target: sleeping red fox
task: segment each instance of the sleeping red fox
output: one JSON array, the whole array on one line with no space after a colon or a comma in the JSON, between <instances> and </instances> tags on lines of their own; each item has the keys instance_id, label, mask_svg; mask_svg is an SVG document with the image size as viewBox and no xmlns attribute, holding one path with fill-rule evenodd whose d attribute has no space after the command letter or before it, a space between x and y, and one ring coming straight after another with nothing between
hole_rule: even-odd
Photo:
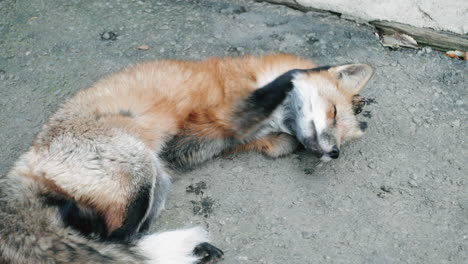
<instances>
[{"instance_id":1,"label":"sleeping red fox","mask_svg":"<svg viewBox=\"0 0 468 264\"><path fill-rule=\"evenodd\" d=\"M146 234L151 223L163 208L170 183L165 167L190 168L224 152L254 150L276 157L292 152L300 143L323 160L338 158L341 143L363 135L363 123L358 122L355 115L362 106L362 100L357 95L371 77L373 68L364 64L354 64L316 68L312 62L290 55L270 55L259 57L248 56L241 58L213 58L202 61L177 61L171 60L147 62L121 71L99 81L89 88L80 91L63 105L50 119L37 136L28 152L22 155L7 176L0 179L0 263L133 263L178 264L210 263L222 258L222 251L208 243L207 235L200 227L156 234Z\"/></svg>"}]
</instances>

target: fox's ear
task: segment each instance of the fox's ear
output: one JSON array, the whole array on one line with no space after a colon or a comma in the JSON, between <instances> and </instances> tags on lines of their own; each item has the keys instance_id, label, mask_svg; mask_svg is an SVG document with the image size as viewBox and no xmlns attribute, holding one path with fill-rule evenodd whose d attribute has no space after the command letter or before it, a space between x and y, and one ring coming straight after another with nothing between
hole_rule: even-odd
<instances>
[{"instance_id":1,"label":"fox's ear","mask_svg":"<svg viewBox=\"0 0 468 264\"><path fill-rule=\"evenodd\" d=\"M340 87L354 94L358 94L365 86L373 74L373 69L370 65L364 64L349 64L343 65L333 67L328 70L333 76L339 80Z\"/></svg>"}]
</instances>

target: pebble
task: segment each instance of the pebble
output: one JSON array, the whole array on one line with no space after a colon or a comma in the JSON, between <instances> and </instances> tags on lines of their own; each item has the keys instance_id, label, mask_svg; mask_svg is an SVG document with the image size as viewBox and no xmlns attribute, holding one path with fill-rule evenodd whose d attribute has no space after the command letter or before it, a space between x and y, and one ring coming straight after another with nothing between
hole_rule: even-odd
<instances>
[{"instance_id":1,"label":"pebble","mask_svg":"<svg viewBox=\"0 0 468 264\"><path fill-rule=\"evenodd\" d=\"M422 50L426 53L431 53L432 52L432 48L430 47L424 47Z\"/></svg>"},{"instance_id":2,"label":"pebble","mask_svg":"<svg viewBox=\"0 0 468 264\"><path fill-rule=\"evenodd\" d=\"M250 259L246 256L240 256L239 255L238 260L244 261L248 261Z\"/></svg>"},{"instance_id":3,"label":"pebble","mask_svg":"<svg viewBox=\"0 0 468 264\"><path fill-rule=\"evenodd\" d=\"M113 40L117 40L118 35L115 32L111 31L107 31L109 32L105 32L101 34L101 40L106 40L104 41Z\"/></svg>"},{"instance_id":4,"label":"pebble","mask_svg":"<svg viewBox=\"0 0 468 264\"><path fill-rule=\"evenodd\" d=\"M452 121L452 127L458 128L458 126L459 128L461 124L460 120L456 120Z\"/></svg>"},{"instance_id":5,"label":"pebble","mask_svg":"<svg viewBox=\"0 0 468 264\"><path fill-rule=\"evenodd\" d=\"M418 185L416 181L412 180L411 180L409 182L408 180L408 184L412 187L414 188L418 187Z\"/></svg>"},{"instance_id":6,"label":"pebble","mask_svg":"<svg viewBox=\"0 0 468 264\"><path fill-rule=\"evenodd\" d=\"M301 234L302 238L305 239L309 239L316 238L316 234L312 232L308 232L304 231Z\"/></svg>"},{"instance_id":7,"label":"pebble","mask_svg":"<svg viewBox=\"0 0 468 264\"><path fill-rule=\"evenodd\" d=\"M150 49L150 46L146 45L142 45L136 48L139 50L141 50L145 51Z\"/></svg>"},{"instance_id":8,"label":"pebble","mask_svg":"<svg viewBox=\"0 0 468 264\"><path fill-rule=\"evenodd\" d=\"M242 172L243 171L243 167L242 166L238 166L232 169L232 171L236 173Z\"/></svg>"},{"instance_id":9,"label":"pebble","mask_svg":"<svg viewBox=\"0 0 468 264\"><path fill-rule=\"evenodd\" d=\"M382 185L380 188L381 190L387 193L391 193L392 192L392 188L390 186Z\"/></svg>"}]
</instances>

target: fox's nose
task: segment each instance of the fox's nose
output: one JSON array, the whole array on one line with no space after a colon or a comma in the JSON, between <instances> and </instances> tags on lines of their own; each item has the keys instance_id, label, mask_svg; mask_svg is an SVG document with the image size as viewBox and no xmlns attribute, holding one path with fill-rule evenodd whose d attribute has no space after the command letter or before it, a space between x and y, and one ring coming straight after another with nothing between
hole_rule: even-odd
<instances>
[{"instance_id":1,"label":"fox's nose","mask_svg":"<svg viewBox=\"0 0 468 264\"><path fill-rule=\"evenodd\" d=\"M331 150L331 151L327 154L331 157L329 158L336 159L339 157L339 152L340 154L338 147L335 145L334 145Z\"/></svg>"}]
</instances>

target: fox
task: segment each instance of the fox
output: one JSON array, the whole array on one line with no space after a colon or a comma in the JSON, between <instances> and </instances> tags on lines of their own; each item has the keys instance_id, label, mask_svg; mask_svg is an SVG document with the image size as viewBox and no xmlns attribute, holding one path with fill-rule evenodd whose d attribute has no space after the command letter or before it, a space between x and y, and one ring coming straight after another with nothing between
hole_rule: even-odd
<instances>
[{"instance_id":1,"label":"fox","mask_svg":"<svg viewBox=\"0 0 468 264\"><path fill-rule=\"evenodd\" d=\"M151 225L163 211L172 180L170 176L174 170L189 170L219 155L244 151L256 151L274 158L293 153L300 145L324 161L338 159L343 143L362 136L367 126L356 118L364 105L364 98L358 94L366 85L373 74L373 68L366 64L349 64L317 67L311 60L288 54L269 54L260 56L248 55L241 57L212 58L196 61L170 60L154 60L128 67L99 80L89 87L78 91L58 108L35 137L30 148L20 156L8 173L0 178L0 263L114 263L191 264L214 263L222 260L224 253L210 242L207 231L200 227L194 227L157 233L149 233Z\"/></svg>"}]
</instances>

